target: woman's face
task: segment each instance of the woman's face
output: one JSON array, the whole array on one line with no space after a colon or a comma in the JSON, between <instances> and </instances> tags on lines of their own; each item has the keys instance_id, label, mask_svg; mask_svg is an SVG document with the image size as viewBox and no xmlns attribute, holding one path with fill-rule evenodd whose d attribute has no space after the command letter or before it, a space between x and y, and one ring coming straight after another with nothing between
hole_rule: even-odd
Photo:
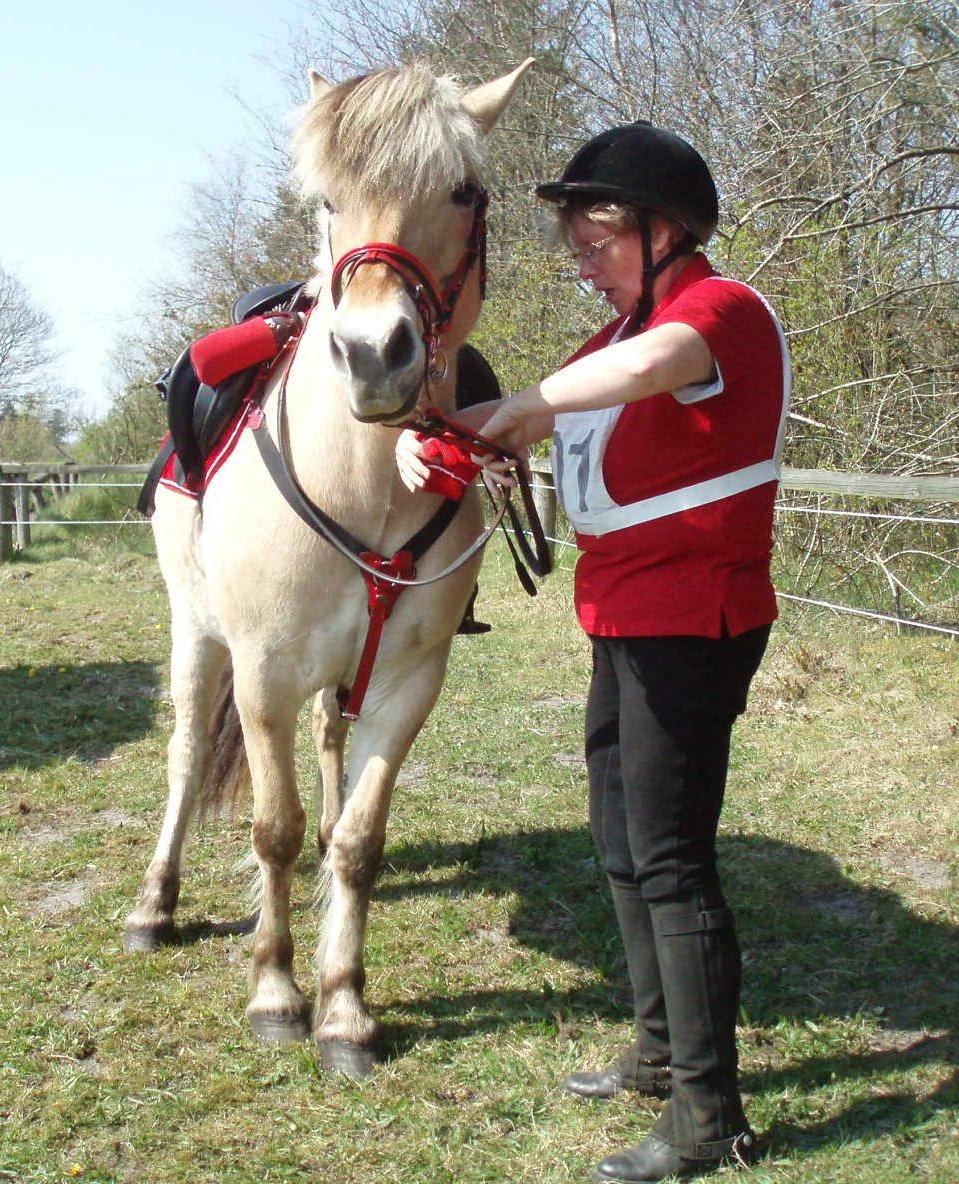
<instances>
[{"instance_id":1,"label":"woman's face","mask_svg":"<svg viewBox=\"0 0 959 1184\"><path fill-rule=\"evenodd\" d=\"M576 212L572 217L570 224L570 237L578 257L578 271L581 279L589 281L622 316L631 312L642 294L643 274L642 240L637 233L612 232L608 226L591 221L584 214Z\"/></svg>"}]
</instances>

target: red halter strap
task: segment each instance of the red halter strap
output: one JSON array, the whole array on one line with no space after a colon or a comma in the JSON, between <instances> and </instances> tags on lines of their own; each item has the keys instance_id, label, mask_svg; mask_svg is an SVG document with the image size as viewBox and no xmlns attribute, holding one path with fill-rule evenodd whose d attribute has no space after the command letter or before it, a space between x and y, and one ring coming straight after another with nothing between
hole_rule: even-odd
<instances>
[{"instance_id":1,"label":"red halter strap","mask_svg":"<svg viewBox=\"0 0 959 1184\"><path fill-rule=\"evenodd\" d=\"M331 278L331 291L334 307L338 304L346 287L359 267L370 264L384 264L397 274L414 303L423 325L423 339L430 359L435 354L443 334L451 322L457 301L473 266L479 259L481 298L485 298L486 280L486 250L488 194L481 190L475 199L473 222L464 253L448 283L441 290L428 267L414 254L396 243L374 242L361 245L346 252L335 264Z\"/></svg>"}]
</instances>

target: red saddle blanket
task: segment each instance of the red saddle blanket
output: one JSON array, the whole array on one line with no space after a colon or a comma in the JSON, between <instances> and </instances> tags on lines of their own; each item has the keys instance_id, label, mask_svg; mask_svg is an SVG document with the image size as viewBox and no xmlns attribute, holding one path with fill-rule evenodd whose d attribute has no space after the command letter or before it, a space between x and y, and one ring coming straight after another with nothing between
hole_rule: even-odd
<instances>
[{"instance_id":1,"label":"red saddle blanket","mask_svg":"<svg viewBox=\"0 0 959 1184\"><path fill-rule=\"evenodd\" d=\"M190 480L184 475L175 452L170 455L164 465L159 478L159 484L196 500L202 496L212 479L233 452L243 431L254 414L262 414L254 402L248 400L243 403L235 416L230 420L213 449L204 461L202 477L198 480Z\"/></svg>"}]
</instances>

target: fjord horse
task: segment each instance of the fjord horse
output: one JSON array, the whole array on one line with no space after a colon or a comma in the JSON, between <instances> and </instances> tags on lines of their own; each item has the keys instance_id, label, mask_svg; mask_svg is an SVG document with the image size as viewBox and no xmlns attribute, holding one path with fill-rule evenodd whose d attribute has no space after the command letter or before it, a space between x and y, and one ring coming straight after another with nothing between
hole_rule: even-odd
<instances>
[{"instance_id":1,"label":"fjord horse","mask_svg":"<svg viewBox=\"0 0 959 1184\"><path fill-rule=\"evenodd\" d=\"M290 912L291 879L307 826L294 772L294 735L299 708L311 695L319 766L317 789L326 924L317 952L318 990L311 1026L325 1065L357 1077L370 1072L376 1059L377 1025L364 1002L364 941L370 895L384 846L390 797L399 768L439 694L453 637L477 577L478 554L440 581L427 583L469 548L483 527L476 491L469 490L454 517L416 563L415 586L405 587L382 631L363 705L343 758L349 723L341 711L342 691L355 681L370 623L367 585L352 559L299 517L270 474L253 430L246 430L199 502L162 487L157 490L153 527L172 618L171 692L177 718L168 753L169 798L159 840L125 931L127 948L144 950L175 939L182 848L191 817L226 792L221 757L234 702L253 795L252 849L259 869L262 901L252 942L252 995L246 1012L257 1035L276 1041L304 1038L310 1031L309 1003L294 978ZM305 197L316 202L321 242L306 328L266 382L257 431L281 442L295 482L312 504L379 556L391 557L434 516L440 497L405 490L393 459L398 426L426 398L441 411L453 410L456 356L479 312L485 201L482 179L483 141L512 98L529 61L510 74L469 91L421 66L381 71L333 86L311 71L311 97L293 137L294 170Z\"/></svg>"}]
</instances>

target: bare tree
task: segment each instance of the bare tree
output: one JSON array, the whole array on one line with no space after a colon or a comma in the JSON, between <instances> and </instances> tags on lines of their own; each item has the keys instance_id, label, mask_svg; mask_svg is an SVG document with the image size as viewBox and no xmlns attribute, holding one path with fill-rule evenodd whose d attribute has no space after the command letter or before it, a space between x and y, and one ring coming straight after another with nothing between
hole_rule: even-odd
<instances>
[{"instance_id":1,"label":"bare tree","mask_svg":"<svg viewBox=\"0 0 959 1184\"><path fill-rule=\"evenodd\" d=\"M39 388L49 381L49 369L54 357L50 344L53 331L52 321L32 299L26 287L13 275L0 265L0 402L11 407L19 407L29 396L39 393Z\"/></svg>"}]
</instances>

